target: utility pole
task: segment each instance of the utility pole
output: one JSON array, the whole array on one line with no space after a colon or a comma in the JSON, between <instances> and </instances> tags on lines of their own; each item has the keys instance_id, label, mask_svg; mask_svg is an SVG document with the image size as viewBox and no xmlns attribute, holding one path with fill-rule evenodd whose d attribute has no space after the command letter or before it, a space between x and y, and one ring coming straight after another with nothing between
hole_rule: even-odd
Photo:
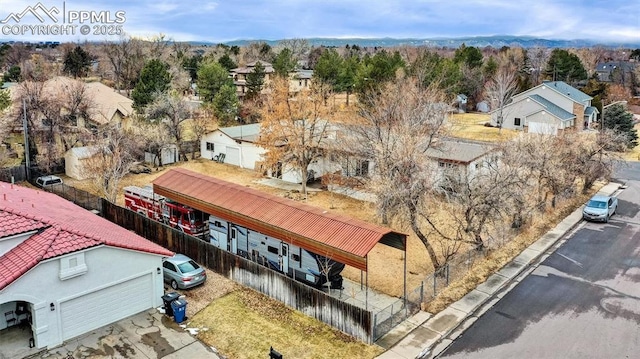
<instances>
[{"instance_id":1,"label":"utility pole","mask_svg":"<svg viewBox=\"0 0 640 359\"><path fill-rule=\"evenodd\" d=\"M30 157L29 148L28 133L28 129L26 113L26 101L27 100L23 99L23 121L24 143L24 147L25 165L25 169L27 180L30 180Z\"/></svg>"}]
</instances>

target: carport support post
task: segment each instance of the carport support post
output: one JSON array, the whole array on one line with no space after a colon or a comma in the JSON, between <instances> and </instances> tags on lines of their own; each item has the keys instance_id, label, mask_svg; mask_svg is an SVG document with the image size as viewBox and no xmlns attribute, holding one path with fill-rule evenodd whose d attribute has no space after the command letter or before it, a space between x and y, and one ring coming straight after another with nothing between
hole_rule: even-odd
<instances>
[{"instance_id":1,"label":"carport support post","mask_svg":"<svg viewBox=\"0 0 640 359\"><path fill-rule=\"evenodd\" d=\"M361 272L361 278L360 280L361 290L363 290L363 280L364 282L363 278L363 274L364 276L362 269Z\"/></svg>"},{"instance_id":2,"label":"carport support post","mask_svg":"<svg viewBox=\"0 0 640 359\"><path fill-rule=\"evenodd\" d=\"M406 277L407 269L407 260L406 249L405 247L404 258L404 263L403 282L403 289L404 297L403 295L404 301L405 312L407 309L407 305L406 307L407 301L407 281Z\"/></svg>"},{"instance_id":3,"label":"carport support post","mask_svg":"<svg viewBox=\"0 0 640 359\"><path fill-rule=\"evenodd\" d=\"M368 310L368 289L369 291L368 282L368 256L366 256L365 259L367 271L366 278L366 282L365 301L365 309Z\"/></svg>"}]
</instances>

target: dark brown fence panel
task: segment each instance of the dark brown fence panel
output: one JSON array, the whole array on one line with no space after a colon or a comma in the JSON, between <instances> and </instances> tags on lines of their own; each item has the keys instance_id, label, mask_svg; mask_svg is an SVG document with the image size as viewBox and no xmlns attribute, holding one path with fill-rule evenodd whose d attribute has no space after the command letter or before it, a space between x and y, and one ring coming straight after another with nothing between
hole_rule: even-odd
<instances>
[{"instance_id":1,"label":"dark brown fence panel","mask_svg":"<svg viewBox=\"0 0 640 359\"><path fill-rule=\"evenodd\" d=\"M373 340L373 312L364 309L342 301L323 292L256 263L222 250L206 242L143 216L139 214L106 201L102 201L102 212L105 218L150 240L172 251L185 254L213 271L282 302L291 307L302 312L360 340L371 344Z\"/></svg>"},{"instance_id":2,"label":"dark brown fence panel","mask_svg":"<svg viewBox=\"0 0 640 359\"><path fill-rule=\"evenodd\" d=\"M11 183L12 182L18 182L27 181L26 165L20 165L20 166L8 168L4 168L0 169L0 181Z\"/></svg>"}]
</instances>

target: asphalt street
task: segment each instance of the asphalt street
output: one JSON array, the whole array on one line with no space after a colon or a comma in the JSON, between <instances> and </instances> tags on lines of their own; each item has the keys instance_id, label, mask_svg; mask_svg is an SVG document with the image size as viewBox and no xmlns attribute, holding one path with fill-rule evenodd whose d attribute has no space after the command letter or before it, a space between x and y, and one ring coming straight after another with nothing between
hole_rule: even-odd
<instances>
[{"instance_id":1,"label":"asphalt street","mask_svg":"<svg viewBox=\"0 0 640 359\"><path fill-rule=\"evenodd\" d=\"M626 184L627 188L618 194L619 204L617 215L613 216L608 224L582 222L564 238L565 242L488 311L477 319L472 325L438 357L445 358L640 358L640 200L640 164L634 163L616 169L615 177L618 182Z\"/></svg>"}]
</instances>

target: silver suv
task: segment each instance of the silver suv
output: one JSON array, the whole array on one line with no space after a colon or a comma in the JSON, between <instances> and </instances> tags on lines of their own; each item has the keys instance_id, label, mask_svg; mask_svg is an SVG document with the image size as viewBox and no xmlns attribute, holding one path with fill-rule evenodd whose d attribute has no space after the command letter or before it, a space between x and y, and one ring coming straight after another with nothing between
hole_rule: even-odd
<instances>
[{"instance_id":1,"label":"silver suv","mask_svg":"<svg viewBox=\"0 0 640 359\"><path fill-rule=\"evenodd\" d=\"M36 179L36 183L39 187L44 188L51 188L55 186L61 185L63 184L63 180L59 177L54 175L50 175L46 176L42 176Z\"/></svg>"},{"instance_id":2,"label":"silver suv","mask_svg":"<svg viewBox=\"0 0 640 359\"><path fill-rule=\"evenodd\" d=\"M190 258L182 254L176 254L172 257L166 258L163 263L163 274L164 282L170 284L173 289L188 289L204 283L206 279L206 271Z\"/></svg>"}]
</instances>

